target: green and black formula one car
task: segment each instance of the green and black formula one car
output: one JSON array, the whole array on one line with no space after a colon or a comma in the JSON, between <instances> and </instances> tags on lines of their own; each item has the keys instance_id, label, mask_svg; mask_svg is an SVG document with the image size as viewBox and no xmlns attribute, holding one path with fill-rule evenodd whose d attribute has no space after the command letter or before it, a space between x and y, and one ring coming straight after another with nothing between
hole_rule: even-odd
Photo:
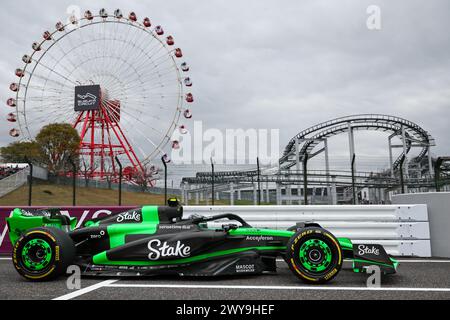
<instances>
[{"instance_id":1,"label":"green and black formula one car","mask_svg":"<svg viewBox=\"0 0 450 320\"><path fill-rule=\"evenodd\" d=\"M363 272L368 266L378 265L383 273L395 273L398 263L386 253L382 245L370 244L354 244L347 238L335 238L332 234L315 223L298 223L287 230L277 230L252 227L239 216L232 214L222 214L208 217L195 215L183 220L183 208L173 199L168 206L147 206L87 221L83 226L77 227L77 220L60 214L57 209L15 209L7 221L13 246L12 260L17 271L26 279L38 281L49 280L65 273L69 265L78 265L84 275L119 276L141 276L174 274L185 276L217 276L258 274L276 271L276 257L283 257L294 275L308 283L326 283L339 273L344 259L352 259L354 272Z\"/></svg>"}]
</instances>

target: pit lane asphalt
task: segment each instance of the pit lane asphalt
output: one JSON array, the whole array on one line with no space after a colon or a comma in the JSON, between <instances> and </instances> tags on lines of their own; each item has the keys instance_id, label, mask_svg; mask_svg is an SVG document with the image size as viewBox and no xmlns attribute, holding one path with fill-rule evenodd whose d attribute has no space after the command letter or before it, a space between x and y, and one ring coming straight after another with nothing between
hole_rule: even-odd
<instances>
[{"instance_id":1,"label":"pit lane asphalt","mask_svg":"<svg viewBox=\"0 0 450 320\"><path fill-rule=\"evenodd\" d=\"M349 263L344 263L344 268L336 278L329 284L320 286L306 285L296 279L283 261L277 262L278 268L278 273L273 275L246 276L211 278L154 277L144 278L99 278L83 277L81 281L82 290L68 290L65 277L49 282L35 283L26 281L20 277L14 269L11 261L0 257L0 299L53 299L58 298L69 299L105 299L109 300L118 299L162 299L166 300L207 299L225 300L254 299L284 300L293 299L299 300L306 299L414 299L450 299L450 262L446 260L417 260L401 263L397 274L383 277L380 289L368 289L365 284L368 275L352 273L349 269Z\"/></svg>"}]
</instances>

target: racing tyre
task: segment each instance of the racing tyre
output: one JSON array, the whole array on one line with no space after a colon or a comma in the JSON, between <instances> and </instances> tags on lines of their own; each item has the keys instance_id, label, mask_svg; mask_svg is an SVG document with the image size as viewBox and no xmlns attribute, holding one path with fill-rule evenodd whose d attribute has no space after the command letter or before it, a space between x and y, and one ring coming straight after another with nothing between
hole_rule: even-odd
<instances>
[{"instance_id":1,"label":"racing tyre","mask_svg":"<svg viewBox=\"0 0 450 320\"><path fill-rule=\"evenodd\" d=\"M331 233L324 229L319 227L307 227L295 233L290 239L287 245L286 258L289 267L294 274L303 281L307 283L314 283L318 284L328 282L336 276L342 267L343 257L341 248L337 239Z\"/></svg>"},{"instance_id":2,"label":"racing tyre","mask_svg":"<svg viewBox=\"0 0 450 320\"><path fill-rule=\"evenodd\" d=\"M67 267L73 262L75 255L75 246L68 234L61 230L56 228L39 227L28 230L14 245L12 259L14 266L18 272L25 278L32 281L45 281L53 279L66 272Z\"/></svg>"}]
</instances>

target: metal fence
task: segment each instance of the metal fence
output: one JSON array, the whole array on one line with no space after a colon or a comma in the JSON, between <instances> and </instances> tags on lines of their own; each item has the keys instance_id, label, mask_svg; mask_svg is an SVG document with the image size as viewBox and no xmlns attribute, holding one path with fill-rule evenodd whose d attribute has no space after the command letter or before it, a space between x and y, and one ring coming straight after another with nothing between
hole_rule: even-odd
<instances>
[{"instance_id":1,"label":"metal fence","mask_svg":"<svg viewBox=\"0 0 450 320\"><path fill-rule=\"evenodd\" d=\"M118 183L97 180L91 179L75 178L77 188L78 187L89 187L103 189L107 189L116 190L120 187ZM122 191L137 192L146 192L154 194L164 194L164 188L156 187L152 187L144 188L140 186L126 183L122 183ZM53 183L64 185L68 185L72 186L73 180L71 177L57 176L51 176L48 180ZM181 194L181 189L169 188L167 190L168 194L180 196Z\"/></svg>"}]
</instances>

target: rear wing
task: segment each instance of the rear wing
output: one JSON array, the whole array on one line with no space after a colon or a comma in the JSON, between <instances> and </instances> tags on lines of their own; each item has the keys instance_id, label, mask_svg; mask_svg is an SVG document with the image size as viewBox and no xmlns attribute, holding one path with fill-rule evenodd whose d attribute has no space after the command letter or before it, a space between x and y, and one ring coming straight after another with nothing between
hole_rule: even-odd
<instances>
[{"instance_id":1,"label":"rear wing","mask_svg":"<svg viewBox=\"0 0 450 320\"><path fill-rule=\"evenodd\" d=\"M30 229L38 227L54 227L63 230L67 232L74 229L77 224L77 219L70 217L61 214L59 210L54 208L48 209L25 209L15 208L13 211L12 216L6 219L9 231L9 236L13 246L23 233Z\"/></svg>"}]
</instances>

